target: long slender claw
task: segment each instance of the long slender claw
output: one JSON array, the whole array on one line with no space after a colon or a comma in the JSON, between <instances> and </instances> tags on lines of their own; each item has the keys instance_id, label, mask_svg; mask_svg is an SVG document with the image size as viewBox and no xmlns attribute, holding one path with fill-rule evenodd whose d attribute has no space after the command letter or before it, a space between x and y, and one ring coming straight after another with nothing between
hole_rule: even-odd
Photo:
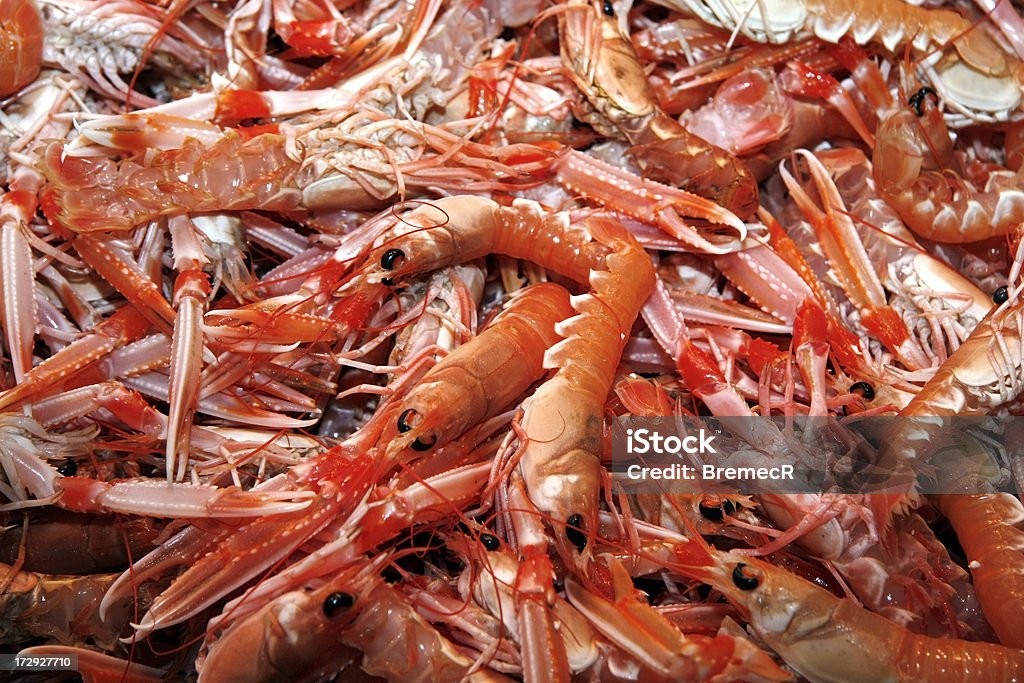
<instances>
[{"instance_id":1,"label":"long slender claw","mask_svg":"<svg viewBox=\"0 0 1024 683\"><path fill-rule=\"evenodd\" d=\"M801 302L814 296L813 292L799 275L775 252L766 246L759 246L741 252L720 256L715 259L715 265L724 272L731 282L750 297L762 310L791 325L796 317L797 310Z\"/></svg>"},{"instance_id":2,"label":"long slender claw","mask_svg":"<svg viewBox=\"0 0 1024 683\"><path fill-rule=\"evenodd\" d=\"M643 221L657 225L673 236L697 249L711 253L727 253L736 249L711 242L682 220L681 216L695 217L732 228L736 231L735 241L742 242L747 236L747 226L733 213L711 200L643 178L576 151L570 151L561 157L554 166L559 181L571 189L614 209Z\"/></svg>"},{"instance_id":3,"label":"long slender claw","mask_svg":"<svg viewBox=\"0 0 1024 683\"><path fill-rule=\"evenodd\" d=\"M863 315L865 326L893 351L906 366L913 370L929 367L932 362L910 335L905 323L898 313L889 306L884 288L851 219L841 196L827 169L814 154L806 150L797 150L796 154L805 159L824 206L820 209L810 198L793 176L782 165L780 174L791 195L814 226L820 242L833 271L838 276L847 295L858 308L866 309Z\"/></svg>"},{"instance_id":4,"label":"long slender claw","mask_svg":"<svg viewBox=\"0 0 1024 683\"><path fill-rule=\"evenodd\" d=\"M176 624L188 619L231 592L258 576L268 568L289 555L332 521L337 510L337 503L318 497L310 509L299 513L257 520L238 530L216 549L195 563L153 602L149 610L135 626L137 637L144 637L152 631Z\"/></svg>"},{"instance_id":5,"label":"long slender claw","mask_svg":"<svg viewBox=\"0 0 1024 683\"><path fill-rule=\"evenodd\" d=\"M551 606L554 602L553 580L554 570L547 554L528 552L528 556L518 569L515 581L518 609L519 638L522 654L524 679L534 681L546 680L553 681L569 681L571 676L564 642L558 632Z\"/></svg>"},{"instance_id":6,"label":"long slender claw","mask_svg":"<svg viewBox=\"0 0 1024 683\"><path fill-rule=\"evenodd\" d=\"M339 571L357 557L417 523L425 523L450 511L464 509L476 498L488 479L491 467L490 462L458 468L415 484L382 499L359 505L344 523L344 533L293 565L262 582L245 597L249 600L264 601L280 595L283 591L326 573ZM232 602L226 609L247 609Z\"/></svg>"},{"instance_id":7,"label":"long slender claw","mask_svg":"<svg viewBox=\"0 0 1024 683\"><path fill-rule=\"evenodd\" d=\"M243 324L225 325L207 325L205 328L212 337L227 343L248 340L262 344L276 344L332 342L347 334L350 330L329 319L307 314L284 312L269 312L244 308L227 310L218 310L207 312L207 318L239 321Z\"/></svg>"},{"instance_id":8,"label":"long slender claw","mask_svg":"<svg viewBox=\"0 0 1024 683\"><path fill-rule=\"evenodd\" d=\"M220 393L199 401L198 410L208 415L222 418L245 424L281 429L291 429L309 427L317 423L320 418L298 419L289 417L280 413L258 408L243 401L236 396ZM314 412L301 408L297 408L309 412Z\"/></svg>"},{"instance_id":9,"label":"long slender claw","mask_svg":"<svg viewBox=\"0 0 1024 683\"><path fill-rule=\"evenodd\" d=\"M608 566L613 596L609 599L584 588L571 577L566 580L565 587L570 601L591 623L601 633L647 666L663 675L698 680L709 680L711 675L726 666L733 646L705 637L693 636L687 637L662 615L645 603L638 601L630 576L617 560L610 557Z\"/></svg>"},{"instance_id":10,"label":"long slender claw","mask_svg":"<svg viewBox=\"0 0 1024 683\"><path fill-rule=\"evenodd\" d=\"M39 271L39 276L54 290L68 314L78 327L83 330L91 330L104 320L102 316L86 299L76 288L71 285L61 272L52 265L47 265ZM39 301L37 291L37 302Z\"/></svg>"},{"instance_id":11,"label":"long slender claw","mask_svg":"<svg viewBox=\"0 0 1024 683\"><path fill-rule=\"evenodd\" d=\"M547 605L531 600L525 600L519 608L519 638L521 644L524 680L535 681L571 681L571 673L563 640L555 623L554 613Z\"/></svg>"},{"instance_id":12,"label":"long slender claw","mask_svg":"<svg viewBox=\"0 0 1024 683\"><path fill-rule=\"evenodd\" d=\"M685 244L700 252L717 255L732 253L743 249L747 233L745 224L737 238L728 238L718 242L714 242L702 236L696 229L685 222L675 210L674 206L669 206L658 211L658 226L665 232Z\"/></svg>"},{"instance_id":13,"label":"long slender claw","mask_svg":"<svg viewBox=\"0 0 1024 683\"><path fill-rule=\"evenodd\" d=\"M198 140L207 146L214 144L224 133L221 127L210 122L232 104L231 99L251 102L254 96L258 97L269 117L285 116L306 111L342 106L339 97L347 101L354 101L352 94L340 94L337 88L301 92L287 91L264 91L257 93L230 90L219 93L200 93L141 111L122 115L94 116L78 124L78 134L63 149L67 156L96 156L102 153L97 147L104 147L132 152L142 149L179 149L189 137ZM251 113L240 118L254 118Z\"/></svg>"},{"instance_id":14,"label":"long slender claw","mask_svg":"<svg viewBox=\"0 0 1024 683\"><path fill-rule=\"evenodd\" d=\"M30 246L20 226L14 221L5 221L0 236L0 269L2 273L3 319L7 344L11 354L12 369L17 382L21 383L32 366L32 351L37 324L38 312L35 296L35 280Z\"/></svg>"},{"instance_id":15,"label":"long slender claw","mask_svg":"<svg viewBox=\"0 0 1024 683\"><path fill-rule=\"evenodd\" d=\"M199 395L203 345L202 322L205 299L201 299L191 291L179 297L178 293L185 289L190 289L189 283L197 280L192 272L179 274L176 296L177 311L172 342L169 383L169 414L166 439L166 465L168 481L184 479L189 457L189 442L190 426ZM198 280L209 289L200 272Z\"/></svg>"},{"instance_id":16,"label":"long slender claw","mask_svg":"<svg viewBox=\"0 0 1024 683\"><path fill-rule=\"evenodd\" d=\"M162 113L135 113L131 114L98 117L79 124L78 129L79 135L64 148L67 156L91 156L94 145L130 151L142 149L159 149L164 150L180 148L189 137L197 139L212 146L224 133L220 127L202 120Z\"/></svg>"},{"instance_id":17,"label":"long slender claw","mask_svg":"<svg viewBox=\"0 0 1024 683\"><path fill-rule=\"evenodd\" d=\"M80 234L75 237L74 244L79 256L135 306L155 327L171 335L171 326L175 319L175 312L160 290L133 261L131 257L111 238L94 234Z\"/></svg>"},{"instance_id":18,"label":"long slender claw","mask_svg":"<svg viewBox=\"0 0 1024 683\"><path fill-rule=\"evenodd\" d=\"M641 312L659 344L673 359L691 389L712 411L713 415L744 415L749 413L746 401L733 386L728 383L722 371L711 354L692 343L686 326L671 298L664 283L658 277L654 291Z\"/></svg>"},{"instance_id":19,"label":"long slender claw","mask_svg":"<svg viewBox=\"0 0 1024 683\"><path fill-rule=\"evenodd\" d=\"M317 423L320 418L299 419L253 406L236 396L224 393L220 393L201 399L198 403L197 410L203 414L237 423L280 429L292 429L309 427ZM163 401L168 401L167 377L159 373L151 372L124 379L125 385L147 396Z\"/></svg>"},{"instance_id":20,"label":"long slender claw","mask_svg":"<svg viewBox=\"0 0 1024 683\"><path fill-rule=\"evenodd\" d=\"M206 608L285 558L341 516L350 513L364 497L377 480L380 465L368 456L347 457L338 449L332 449L310 464L311 476L317 477L313 488L318 489L307 508L298 512L257 519L235 530L213 549L195 563L158 597L136 627L138 637L143 637L152 631L182 622ZM249 493L263 495L271 491L261 491ZM293 492L279 492L286 495L297 495Z\"/></svg>"},{"instance_id":21,"label":"long slender claw","mask_svg":"<svg viewBox=\"0 0 1024 683\"><path fill-rule=\"evenodd\" d=\"M219 539L208 537L206 531L193 527L189 527L135 563L130 570L123 572L108 589L99 604L98 614L104 621L109 610L132 592L135 586L161 575L175 566L196 561L200 558L207 548ZM169 547L186 532L191 536L190 541L195 550L177 555Z\"/></svg>"},{"instance_id":22,"label":"long slender claw","mask_svg":"<svg viewBox=\"0 0 1024 683\"><path fill-rule=\"evenodd\" d=\"M844 288L853 301L859 306L886 306L884 289L850 218L842 198L825 168L815 155L806 150L797 150L796 154L803 158L807 164L816 187L823 200L823 208L818 207L784 166L780 167L780 174L791 195L805 215L814 226L830 263L844 281Z\"/></svg>"},{"instance_id":23,"label":"long slender claw","mask_svg":"<svg viewBox=\"0 0 1024 683\"><path fill-rule=\"evenodd\" d=\"M236 487L220 488L214 486L173 483L152 479L129 480L111 484L83 477L65 477L59 480L63 494L63 506L73 510L95 510L178 519L199 518L239 518L269 516L298 512L308 507L316 494L311 491L245 491Z\"/></svg>"},{"instance_id":24,"label":"long slender claw","mask_svg":"<svg viewBox=\"0 0 1024 683\"><path fill-rule=\"evenodd\" d=\"M20 651L14 658L39 658L68 656L72 655L77 656L78 667L77 672L86 681L105 681L109 680L130 681L134 683L161 683L167 674L163 670L143 665L83 648L53 645L45 645L27 648Z\"/></svg>"},{"instance_id":25,"label":"long slender claw","mask_svg":"<svg viewBox=\"0 0 1024 683\"><path fill-rule=\"evenodd\" d=\"M149 329L149 321L131 305L121 309L98 327L95 333L77 340L27 373L25 379L15 387L0 394L0 410L35 395L59 389L64 381L124 344L140 337Z\"/></svg>"},{"instance_id":26,"label":"long slender claw","mask_svg":"<svg viewBox=\"0 0 1024 683\"><path fill-rule=\"evenodd\" d=\"M186 527L149 553L135 562L131 568L125 571L111 584L99 605L99 617L105 620L108 610L130 594L135 586L160 577L173 568L188 564L193 564L205 555L210 549L236 530L237 526L217 525L208 523L201 527L193 526Z\"/></svg>"},{"instance_id":27,"label":"long slender claw","mask_svg":"<svg viewBox=\"0 0 1024 683\"><path fill-rule=\"evenodd\" d=\"M796 359L799 370L810 395L809 416L828 416L826 400L827 376L828 345L822 340L817 341L808 341L799 345L796 350Z\"/></svg>"},{"instance_id":28,"label":"long slender claw","mask_svg":"<svg viewBox=\"0 0 1024 683\"><path fill-rule=\"evenodd\" d=\"M101 408L105 408L130 427L148 435L162 439L166 432L166 419L137 393L128 390L117 381L106 381L62 392L35 402L33 406L33 417L44 427L48 429L71 422Z\"/></svg>"},{"instance_id":29,"label":"long slender claw","mask_svg":"<svg viewBox=\"0 0 1024 683\"><path fill-rule=\"evenodd\" d=\"M698 323L738 328L753 332L763 332L784 335L791 333L793 327L758 309L740 304L734 301L719 299L708 295L692 294L677 290L671 292L671 296L685 319Z\"/></svg>"}]
</instances>

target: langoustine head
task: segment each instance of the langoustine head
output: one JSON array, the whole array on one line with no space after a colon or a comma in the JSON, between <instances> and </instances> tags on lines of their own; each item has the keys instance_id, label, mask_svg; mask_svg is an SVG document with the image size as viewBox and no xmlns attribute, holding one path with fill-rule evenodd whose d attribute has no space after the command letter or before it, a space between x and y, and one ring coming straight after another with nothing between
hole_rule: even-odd
<instances>
[{"instance_id":1,"label":"langoustine head","mask_svg":"<svg viewBox=\"0 0 1024 683\"><path fill-rule=\"evenodd\" d=\"M674 570L705 582L723 594L739 611L754 633L796 671L813 681L861 680L866 681L891 680L891 659L885 654L894 649L890 641L899 628L880 615L871 613L790 572L759 559L716 550L699 540L676 546Z\"/></svg>"},{"instance_id":2,"label":"langoustine head","mask_svg":"<svg viewBox=\"0 0 1024 683\"><path fill-rule=\"evenodd\" d=\"M342 635L358 614L358 602L363 599L375 579L367 573L347 571L316 588L304 588L286 593L233 624L212 644L208 642L209 652L197 662L201 681L229 682L234 681L318 680L321 675L335 673L358 661L360 656L357 651L341 644Z\"/></svg>"}]
</instances>

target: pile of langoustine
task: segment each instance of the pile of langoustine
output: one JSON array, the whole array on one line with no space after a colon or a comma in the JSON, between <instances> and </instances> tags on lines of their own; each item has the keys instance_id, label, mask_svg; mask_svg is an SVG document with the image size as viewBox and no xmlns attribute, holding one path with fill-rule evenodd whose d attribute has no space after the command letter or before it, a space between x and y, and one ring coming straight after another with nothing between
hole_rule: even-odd
<instances>
[{"instance_id":1,"label":"pile of langoustine","mask_svg":"<svg viewBox=\"0 0 1024 683\"><path fill-rule=\"evenodd\" d=\"M77 653L84 676L97 680L714 680L1010 680L1023 677L1021 502L1001 489L1024 478L1011 453L993 454L974 495L735 495L625 494L609 476L609 423L614 416L944 416L1011 414L1024 381L1017 230L1024 217L1020 111L1024 26L1014 6L913 7L897 0L613 3L381 2L0 0L3 185L0 234L5 362L0 403L3 512L2 639L28 653ZM770 431L751 435L741 457L776 462L794 457Z\"/></svg>"}]
</instances>

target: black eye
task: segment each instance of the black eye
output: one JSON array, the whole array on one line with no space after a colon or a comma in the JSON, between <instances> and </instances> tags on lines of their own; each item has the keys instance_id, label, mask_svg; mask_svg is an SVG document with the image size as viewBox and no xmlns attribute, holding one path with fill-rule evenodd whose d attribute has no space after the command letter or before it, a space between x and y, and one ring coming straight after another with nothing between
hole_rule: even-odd
<instances>
[{"instance_id":1,"label":"black eye","mask_svg":"<svg viewBox=\"0 0 1024 683\"><path fill-rule=\"evenodd\" d=\"M417 411L411 408L402 412L398 418L397 423L397 428L400 433L405 433L411 430L412 426L408 421L410 417L416 415Z\"/></svg>"},{"instance_id":2,"label":"black eye","mask_svg":"<svg viewBox=\"0 0 1024 683\"><path fill-rule=\"evenodd\" d=\"M577 513L570 516L567 521L566 536L569 541L576 547L579 552L582 552L587 543L587 538L582 529L583 525L583 516Z\"/></svg>"},{"instance_id":3,"label":"black eye","mask_svg":"<svg viewBox=\"0 0 1024 683\"><path fill-rule=\"evenodd\" d=\"M77 463L72 459L67 459L56 466L56 470L63 476L74 476L78 469Z\"/></svg>"},{"instance_id":4,"label":"black eye","mask_svg":"<svg viewBox=\"0 0 1024 683\"><path fill-rule=\"evenodd\" d=\"M610 17L614 17L615 15L614 9L610 0L603 0L603 12L606 16Z\"/></svg>"},{"instance_id":5,"label":"black eye","mask_svg":"<svg viewBox=\"0 0 1024 683\"><path fill-rule=\"evenodd\" d=\"M1009 296L1008 287L1004 285L995 290L992 296L992 299L995 304L1000 305L1008 301Z\"/></svg>"},{"instance_id":6,"label":"black eye","mask_svg":"<svg viewBox=\"0 0 1024 683\"><path fill-rule=\"evenodd\" d=\"M397 428L400 433L408 433L413 427L409 419L419 414L415 409L410 408L402 412L398 418L397 423ZM422 437L418 437L411 445L411 449L421 452L428 450L436 444L436 437L431 438L426 442Z\"/></svg>"},{"instance_id":7,"label":"black eye","mask_svg":"<svg viewBox=\"0 0 1024 683\"><path fill-rule=\"evenodd\" d=\"M392 270L395 266L397 261L404 259L405 255L401 249L392 248L385 251L380 260L381 267L387 270Z\"/></svg>"},{"instance_id":8,"label":"black eye","mask_svg":"<svg viewBox=\"0 0 1024 683\"><path fill-rule=\"evenodd\" d=\"M747 565L741 563L736 565L732 573L732 580L735 585L742 590L748 591L756 589L760 584L760 578L756 575L751 575L748 571Z\"/></svg>"},{"instance_id":9,"label":"black eye","mask_svg":"<svg viewBox=\"0 0 1024 683\"><path fill-rule=\"evenodd\" d=\"M432 437L428 442L423 441L422 437L418 437L411 445L411 448L416 451L421 452L426 451L432 448L436 443L436 437Z\"/></svg>"},{"instance_id":10,"label":"black eye","mask_svg":"<svg viewBox=\"0 0 1024 683\"><path fill-rule=\"evenodd\" d=\"M699 504L699 510L702 516L706 519L717 522L724 520L724 510L721 504L716 505L711 502L706 503L703 499Z\"/></svg>"},{"instance_id":11,"label":"black eye","mask_svg":"<svg viewBox=\"0 0 1024 683\"><path fill-rule=\"evenodd\" d=\"M875 392L872 386L866 382L860 381L851 385L849 391L854 394L858 394L868 401L875 399Z\"/></svg>"},{"instance_id":12,"label":"black eye","mask_svg":"<svg viewBox=\"0 0 1024 683\"><path fill-rule=\"evenodd\" d=\"M927 86L923 86L908 99L908 104L915 109L917 116L920 117L924 115L924 113L922 105L926 97L931 96L935 105L938 106L938 96L935 90Z\"/></svg>"},{"instance_id":13,"label":"black eye","mask_svg":"<svg viewBox=\"0 0 1024 683\"><path fill-rule=\"evenodd\" d=\"M501 544L499 539L495 536L490 534L482 534L480 537L480 541L486 550L492 552L498 550Z\"/></svg>"},{"instance_id":14,"label":"black eye","mask_svg":"<svg viewBox=\"0 0 1024 683\"><path fill-rule=\"evenodd\" d=\"M341 592L334 592L327 596L323 604L323 613L330 619L341 610L347 609L353 606L355 602L354 596Z\"/></svg>"}]
</instances>

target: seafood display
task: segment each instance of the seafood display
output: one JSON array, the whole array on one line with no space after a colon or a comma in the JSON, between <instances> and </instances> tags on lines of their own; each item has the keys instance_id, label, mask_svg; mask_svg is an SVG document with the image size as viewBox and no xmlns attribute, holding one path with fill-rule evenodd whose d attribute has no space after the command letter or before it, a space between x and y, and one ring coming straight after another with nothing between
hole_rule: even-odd
<instances>
[{"instance_id":1,"label":"seafood display","mask_svg":"<svg viewBox=\"0 0 1024 683\"><path fill-rule=\"evenodd\" d=\"M949 3L938 0L514 0L0 0L0 650L24 662L76 657L45 680L230 681L1024 681L1024 423L1017 424L1024 387L1024 8L1010 0ZM621 445L639 440L647 423L701 430L679 466L704 472L704 486L633 478ZM739 471L787 473L790 487L743 486Z\"/></svg>"}]
</instances>

